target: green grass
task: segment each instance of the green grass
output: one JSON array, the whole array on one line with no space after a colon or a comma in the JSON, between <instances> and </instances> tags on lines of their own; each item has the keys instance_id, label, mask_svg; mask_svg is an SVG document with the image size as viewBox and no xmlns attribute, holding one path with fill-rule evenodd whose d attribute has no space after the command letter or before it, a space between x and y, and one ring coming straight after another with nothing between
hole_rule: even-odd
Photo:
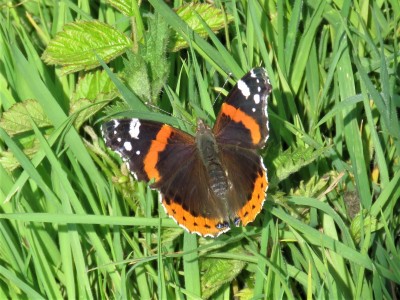
<instances>
[{"instance_id":1,"label":"green grass","mask_svg":"<svg viewBox=\"0 0 400 300\"><path fill-rule=\"evenodd\" d=\"M57 298L222 299L304 298L337 299L392 299L400 294L400 204L400 135L399 44L400 6L398 1L216 1L218 10L207 13L202 6L184 16L190 22L197 22L197 34L163 1L151 0L138 7L126 1L33 2L0 4L0 25L0 298L53 299ZM117 156L106 148L100 136L100 124L111 117L131 116L166 122L192 133L197 116L213 123L221 98L213 105L220 90L223 96L233 83L251 68L263 65L270 75L273 91L269 104L270 138L262 153L271 184L263 211L251 225L235 228L214 240L187 234L165 215L154 192L146 184L135 182ZM79 20L86 21L74 26L63 26ZM221 89L227 77L230 84Z\"/></svg>"}]
</instances>

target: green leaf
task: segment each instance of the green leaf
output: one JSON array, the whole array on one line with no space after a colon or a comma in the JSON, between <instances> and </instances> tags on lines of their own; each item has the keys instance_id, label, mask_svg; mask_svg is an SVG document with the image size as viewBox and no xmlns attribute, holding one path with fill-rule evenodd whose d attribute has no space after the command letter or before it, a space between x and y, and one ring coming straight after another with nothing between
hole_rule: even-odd
<instances>
[{"instance_id":1,"label":"green leaf","mask_svg":"<svg viewBox=\"0 0 400 300\"><path fill-rule=\"evenodd\" d=\"M166 53L169 37L169 30L167 25L163 18L158 14L155 14L155 16L149 20L148 28L148 35L145 44L140 44L137 53L131 51L127 51L127 59L124 59L124 66L123 77L129 86L143 102L147 102L156 103L160 92L164 85L169 71L169 66Z\"/></svg>"},{"instance_id":2,"label":"green leaf","mask_svg":"<svg viewBox=\"0 0 400 300\"><path fill-rule=\"evenodd\" d=\"M298 171L303 167L310 164L314 161L320 158L330 147L330 146L317 149L310 147L304 148L306 147L290 148L283 152L281 152L273 162L274 166L276 169L276 174L274 174L274 178L271 179L271 182L277 180L277 182L280 182L287 178L292 174Z\"/></svg>"},{"instance_id":3,"label":"green leaf","mask_svg":"<svg viewBox=\"0 0 400 300\"><path fill-rule=\"evenodd\" d=\"M52 126L52 125L44 113L40 105L36 100L32 99L28 99L28 100L14 104L10 109L4 112L0 120L0 126L11 136L18 134L25 133L32 130L31 121L32 119L38 127Z\"/></svg>"},{"instance_id":4,"label":"green leaf","mask_svg":"<svg viewBox=\"0 0 400 300\"><path fill-rule=\"evenodd\" d=\"M118 92L115 86L105 71L97 71L92 73L87 74L79 80L76 90L73 94L71 99L70 114L76 113L76 119L74 121L74 127L79 128L92 116L108 104L107 100L111 100L117 97Z\"/></svg>"},{"instance_id":5,"label":"green leaf","mask_svg":"<svg viewBox=\"0 0 400 300\"><path fill-rule=\"evenodd\" d=\"M50 127L52 128L52 125L44 113L42 108L36 100L32 99L28 99L28 100L14 104L10 109L4 112L0 120L0 127L4 129L10 136L14 136L14 138L21 145L24 152L29 158L32 158L39 148L39 143L33 134L33 130L31 121L33 120L39 128ZM11 172L20 166L20 164L11 151L0 151L0 163L7 171Z\"/></svg>"},{"instance_id":6,"label":"green leaf","mask_svg":"<svg viewBox=\"0 0 400 300\"><path fill-rule=\"evenodd\" d=\"M150 78L149 78L147 65L141 53L135 53L131 51L126 51L127 58L123 59L124 65L124 70L122 74L123 78L127 84L138 97L140 99L145 102L151 100L151 87Z\"/></svg>"},{"instance_id":7,"label":"green leaf","mask_svg":"<svg viewBox=\"0 0 400 300\"><path fill-rule=\"evenodd\" d=\"M197 33L202 37L207 37L207 33L206 29L202 25L199 17L201 17L210 28L213 32L217 32L234 19L232 15L224 14L222 10L215 7L210 4L195 4L191 2L178 8L176 11L177 15L183 20ZM177 32L173 38L172 51L177 51L183 48L188 47L188 44Z\"/></svg>"},{"instance_id":8,"label":"green leaf","mask_svg":"<svg viewBox=\"0 0 400 300\"><path fill-rule=\"evenodd\" d=\"M383 224L375 217L369 214L368 214L367 210L363 210L362 212L358 213L351 223L350 230L352 236L355 242L359 244L361 237L362 234L365 234L365 232L375 232L383 227Z\"/></svg>"},{"instance_id":9,"label":"green leaf","mask_svg":"<svg viewBox=\"0 0 400 300\"><path fill-rule=\"evenodd\" d=\"M327 187L328 182L326 176L320 177L316 176L312 176L309 180L305 182L304 180L300 181L299 187L291 189L291 190L290 194L293 195L307 197L317 197L317 196L322 194ZM325 174L327 175L331 175L332 177L336 177L333 171L332 174Z\"/></svg>"},{"instance_id":10,"label":"green leaf","mask_svg":"<svg viewBox=\"0 0 400 300\"><path fill-rule=\"evenodd\" d=\"M16 169L21 165L16 157L12 151L0 151L0 165L10 173ZM34 157L33 156L37 151L39 147L39 142L35 139L34 138L30 147L24 146L24 153L30 158Z\"/></svg>"},{"instance_id":11,"label":"green leaf","mask_svg":"<svg viewBox=\"0 0 400 300\"><path fill-rule=\"evenodd\" d=\"M132 6L132 2L137 0L108 0L107 2L126 16L133 16L134 14L134 12Z\"/></svg>"},{"instance_id":12,"label":"green leaf","mask_svg":"<svg viewBox=\"0 0 400 300\"><path fill-rule=\"evenodd\" d=\"M166 81L169 70L169 61L167 58L167 48L170 36L170 31L167 24L160 14L155 14L155 18L150 19L148 25L148 36L146 41L144 59L150 67L151 93L151 100L154 104Z\"/></svg>"},{"instance_id":13,"label":"green leaf","mask_svg":"<svg viewBox=\"0 0 400 300\"><path fill-rule=\"evenodd\" d=\"M98 100L99 98L106 99L114 98L116 94L117 90L114 84L111 80L106 72L98 70L98 71L92 73L88 73L84 76L80 78L78 82L75 90L71 98L71 103L75 102L82 98L86 98L92 101Z\"/></svg>"},{"instance_id":14,"label":"green leaf","mask_svg":"<svg viewBox=\"0 0 400 300\"><path fill-rule=\"evenodd\" d=\"M71 23L64 26L63 31L59 32L54 39L50 41L42 57L46 63L53 64L57 64L61 65L64 74L84 70L92 69L100 65L98 58L99 57L106 62L108 62L122 54L132 45L132 41L122 33L118 31L113 27L107 24L96 21L80 21L82 22Z\"/></svg>"},{"instance_id":15,"label":"green leaf","mask_svg":"<svg viewBox=\"0 0 400 300\"><path fill-rule=\"evenodd\" d=\"M201 278L202 290L202 297L206 299L213 295L213 294L225 284L231 281L236 278L246 265L246 263L242 260L227 259L213 258L209 258L202 260L201 267L203 273ZM245 256L249 253L243 253L239 246L227 252L230 254L241 255Z\"/></svg>"}]
</instances>

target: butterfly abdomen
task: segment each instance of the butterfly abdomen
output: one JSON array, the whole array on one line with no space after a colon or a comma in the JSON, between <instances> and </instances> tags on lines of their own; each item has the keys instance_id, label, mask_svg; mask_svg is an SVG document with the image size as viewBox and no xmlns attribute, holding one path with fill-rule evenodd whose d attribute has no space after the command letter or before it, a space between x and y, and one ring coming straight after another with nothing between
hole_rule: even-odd
<instances>
[{"instance_id":1,"label":"butterfly abdomen","mask_svg":"<svg viewBox=\"0 0 400 300\"><path fill-rule=\"evenodd\" d=\"M209 176L210 189L212 190L214 194L218 199L225 200L227 199L228 192L229 186L227 178L221 164L217 163L212 163L210 164L209 164L207 169Z\"/></svg>"},{"instance_id":2,"label":"butterfly abdomen","mask_svg":"<svg viewBox=\"0 0 400 300\"><path fill-rule=\"evenodd\" d=\"M229 185L226 173L221 162L219 158L218 148L217 143L213 134L212 133L210 128L205 125L202 121L198 121L198 128L196 136L196 140L198 151L204 166L208 175L209 185L210 189L213 193L216 198L222 200L222 203L226 203L228 193Z\"/></svg>"}]
</instances>

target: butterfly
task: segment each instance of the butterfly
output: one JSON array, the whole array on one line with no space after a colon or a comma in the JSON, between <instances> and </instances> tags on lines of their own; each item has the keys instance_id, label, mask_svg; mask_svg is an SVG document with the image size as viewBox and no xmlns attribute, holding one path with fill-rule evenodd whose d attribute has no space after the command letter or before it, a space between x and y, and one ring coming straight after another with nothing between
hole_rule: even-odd
<instances>
[{"instance_id":1,"label":"butterfly","mask_svg":"<svg viewBox=\"0 0 400 300\"><path fill-rule=\"evenodd\" d=\"M114 119L103 124L102 131L106 145L120 155L136 179L150 183L151 188L157 189L160 193L161 202L167 214L171 217L182 227L192 233L196 233L201 236L216 237L230 229L232 224L244 226L253 221L262 209L268 187L267 172L262 159L257 151L264 147L269 134L267 107L267 101L272 89L268 75L264 68L258 67L251 70L239 80L229 93L222 105L212 130L203 120L198 119L195 136L163 123L135 118L127 119Z\"/></svg>"}]
</instances>

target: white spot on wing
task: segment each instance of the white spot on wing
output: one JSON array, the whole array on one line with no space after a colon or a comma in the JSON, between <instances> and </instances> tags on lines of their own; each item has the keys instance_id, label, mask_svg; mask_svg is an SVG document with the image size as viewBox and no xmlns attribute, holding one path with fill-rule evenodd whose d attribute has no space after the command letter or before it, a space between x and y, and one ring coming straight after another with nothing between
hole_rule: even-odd
<instances>
[{"instance_id":1,"label":"white spot on wing","mask_svg":"<svg viewBox=\"0 0 400 300\"><path fill-rule=\"evenodd\" d=\"M266 124L267 130L269 134L269 127L268 114L267 108L268 110L268 101L267 101L269 97L268 96L267 94L265 101L264 111L264 115L265 115L267 121ZM268 140L269 136L270 135L268 134L267 134L264 140L265 143Z\"/></svg>"},{"instance_id":2,"label":"white spot on wing","mask_svg":"<svg viewBox=\"0 0 400 300\"><path fill-rule=\"evenodd\" d=\"M130 151L132 150L132 144L129 142L125 142L124 145L125 150Z\"/></svg>"},{"instance_id":3,"label":"white spot on wing","mask_svg":"<svg viewBox=\"0 0 400 300\"><path fill-rule=\"evenodd\" d=\"M252 108L252 112L256 112L256 108Z\"/></svg>"},{"instance_id":4,"label":"white spot on wing","mask_svg":"<svg viewBox=\"0 0 400 300\"><path fill-rule=\"evenodd\" d=\"M237 83L238 89L242 92L243 96L245 96L247 99L250 95L250 90L246 83L242 80L239 80Z\"/></svg>"},{"instance_id":5,"label":"white spot on wing","mask_svg":"<svg viewBox=\"0 0 400 300\"><path fill-rule=\"evenodd\" d=\"M135 118L136 119L132 119L130 123L129 132L130 136L135 139L139 139L138 138L140 131L140 126L141 124L139 120Z\"/></svg>"},{"instance_id":6,"label":"white spot on wing","mask_svg":"<svg viewBox=\"0 0 400 300\"><path fill-rule=\"evenodd\" d=\"M136 151L136 155L140 155L141 152L138 150Z\"/></svg>"},{"instance_id":7,"label":"white spot on wing","mask_svg":"<svg viewBox=\"0 0 400 300\"><path fill-rule=\"evenodd\" d=\"M117 139L118 142L121 142L122 139L119 137Z\"/></svg>"},{"instance_id":8,"label":"white spot on wing","mask_svg":"<svg viewBox=\"0 0 400 300\"><path fill-rule=\"evenodd\" d=\"M253 97L255 104L259 104L260 102L260 95L259 94L255 94Z\"/></svg>"},{"instance_id":9,"label":"white spot on wing","mask_svg":"<svg viewBox=\"0 0 400 300\"><path fill-rule=\"evenodd\" d=\"M268 110L267 112L268 104L268 98L270 97L266 96L265 103L264 111L264 115L268 118Z\"/></svg>"}]
</instances>

